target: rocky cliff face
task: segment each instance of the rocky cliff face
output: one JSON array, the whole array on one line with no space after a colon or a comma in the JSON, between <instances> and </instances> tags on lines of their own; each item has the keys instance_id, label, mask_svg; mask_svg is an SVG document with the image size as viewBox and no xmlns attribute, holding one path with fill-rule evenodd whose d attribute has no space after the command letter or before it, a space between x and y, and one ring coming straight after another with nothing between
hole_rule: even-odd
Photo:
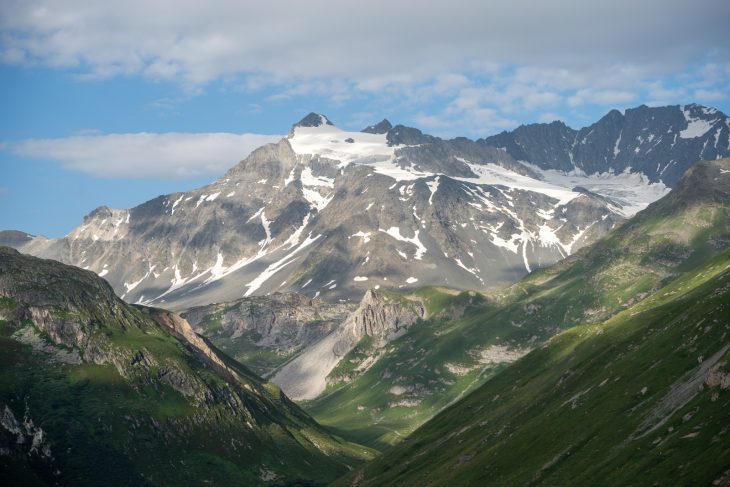
<instances>
[{"instance_id":1,"label":"rocky cliff face","mask_svg":"<svg viewBox=\"0 0 730 487\"><path fill-rule=\"evenodd\" d=\"M408 328L418 320L425 318L426 313L422 303L415 301L409 301L401 297L387 296L374 290L367 290L357 310L350 316L344 326L351 328L353 337L358 340L366 336L374 338L380 343L384 344L406 332Z\"/></svg>"},{"instance_id":2,"label":"rocky cliff face","mask_svg":"<svg viewBox=\"0 0 730 487\"><path fill-rule=\"evenodd\" d=\"M269 296L254 296L237 300L233 302L196 307L186 311L182 314L193 326L196 332L205 336L221 349L265 377L296 355L334 331L356 307L351 303L331 304L318 299L312 299L297 293L276 293Z\"/></svg>"},{"instance_id":3,"label":"rocky cliff face","mask_svg":"<svg viewBox=\"0 0 730 487\"><path fill-rule=\"evenodd\" d=\"M45 482L70 484L99 475L98 468L108 468L109 485L127 485L134 483L164 484L191 478L208 478L198 470L217 461L236 466L212 473L216 483L266 484L275 480L329 480L366 452L329 435L274 386L212 348L205 339L199 337L185 319L164 310L130 306L116 297L108 284L93 273L48 260L30 257L0 246L0 378L4 386L0 394L0 446L35 436L26 454L16 448L0 454L0 464L21 484L37 477Z\"/></svg>"},{"instance_id":4,"label":"rocky cliff face","mask_svg":"<svg viewBox=\"0 0 730 487\"><path fill-rule=\"evenodd\" d=\"M145 309L144 311L149 313L154 321L165 328L173 335L183 340L194 348L197 353L203 356L215 366L220 368L230 374L235 375L235 372L224 364L223 360L219 357L201 337L197 335L190 324L183 318L175 313L164 311L166 310L149 310Z\"/></svg>"},{"instance_id":5,"label":"rocky cliff face","mask_svg":"<svg viewBox=\"0 0 730 487\"><path fill-rule=\"evenodd\" d=\"M259 148L211 185L188 192L165 195L128 210L100 208L88 215L81 226L62 239L14 238L15 245L26 252L87 268L103 276L126 301L181 309L281 291L294 292L331 301L358 299L369 288L407 289L430 284L472 289L511 284L528 272L561 259L596 239L667 192L668 188L696 159L717 157L728 152L728 118L714 109L695 106L636 109L611 113L592 126L577 132L559 123L527 126L477 142L464 138L444 140L401 125L391 126L385 121L362 132L343 132L322 115L310 114L282 141Z\"/></svg>"},{"instance_id":6,"label":"rocky cliff face","mask_svg":"<svg viewBox=\"0 0 730 487\"><path fill-rule=\"evenodd\" d=\"M292 361L286 364L273 376L272 381L277 384L293 399L312 399L323 392L327 384L327 377L343 357L364 338L371 338L374 344L373 353L390 341L404 334L409 327L425 316L425 309L421 303L386 293L369 290L362 299L357 309L331 333L306 349Z\"/></svg>"}]
</instances>

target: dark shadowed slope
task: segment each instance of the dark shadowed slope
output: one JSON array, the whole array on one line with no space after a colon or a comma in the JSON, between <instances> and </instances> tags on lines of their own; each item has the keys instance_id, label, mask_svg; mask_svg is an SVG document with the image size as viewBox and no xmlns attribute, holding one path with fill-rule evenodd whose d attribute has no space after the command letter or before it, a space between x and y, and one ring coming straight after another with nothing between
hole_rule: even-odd
<instances>
[{"instance_id":1,"label":"dark shadowed slope","mask_svg":"<svg viewBox=\"0 0 730 487\"><path fill-rule=\"evenodd\" d=\"M209 346L181 317L163 310L129 306L114 295L110 285L93 273L56 262L23 255L10 248L0 247L0 471L5 485L43 483L69 485L198 485L202 483L252 485L299 480L326 482L369 456L368 450L332 437L274 386Z\"/></svg>"}]
</instances>

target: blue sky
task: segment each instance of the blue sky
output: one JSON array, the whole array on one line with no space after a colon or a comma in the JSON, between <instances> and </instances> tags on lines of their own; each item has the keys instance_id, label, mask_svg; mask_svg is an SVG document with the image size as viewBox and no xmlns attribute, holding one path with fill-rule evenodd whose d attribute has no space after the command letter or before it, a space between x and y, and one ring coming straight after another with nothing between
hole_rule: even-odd
<instances>
[{"instance_id":1,"label":"blue sky","mask_svg":"<svg viewBox=\"0 0 730 487\"><path fill-rule=\"evenodd\" d=\"M358 130L383 118L417 127L434 135L481 137L523 124L560 119L577 128L593 122L612 108L698 102L730 113L730 56L726 25L730 25L730 2L720 0L576 1L453 1L441 3L406 0L396 3L377 0L355 3L324 0L253 2L130 1L113 4L83 0L0 0L0 229L18 229L54 237L66 234L97 206L130 207L161 194L188 189L212 181L258 145L287 133L292 123L311 111L324 113L340 127Z\"/></svg>"}]
</instances>

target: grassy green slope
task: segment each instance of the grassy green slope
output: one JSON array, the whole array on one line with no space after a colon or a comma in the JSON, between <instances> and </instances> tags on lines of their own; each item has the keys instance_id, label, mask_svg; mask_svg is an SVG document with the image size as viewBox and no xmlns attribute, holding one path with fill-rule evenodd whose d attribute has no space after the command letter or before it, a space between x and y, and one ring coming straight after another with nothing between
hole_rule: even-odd
<instances>
[{"instance_id":1,"label":"grassy green slope","mask_svg":"<svg viewBox=\"0 0 730 487\"><path fill-rule=\"evenodd\" d=\"M465 364L468 360L470 368L476 360L467 352L486 345L497 330L493 329L488 333L471 333L472 329L477 326L484 310L485 299L477 294L463 293L457 296L441 295L449 304L442 314L412 326L406 335L389 344L382 350L374 350L366 337L339 363L329 377L356 376L351 382L339 382L329 386L323 395L313 401L302 403L305 409L320 421L336 430L344 436L375 448L382 449L400 440L464 392L480 382L480 378L496 370L499 366L481 365L468 371L450 372L446 364ZM380 354L378 360L365 372L359 375L351 373L354 367L374 354ZM428 289L418 293L440 294L438 290ZM464 315L453 320L454 313Z\"/></svg>"},{"instance_id":2,"label":"grassy green slope","mask_svg":"<svg viewBox=\"0 0 730 487\"><path fill-rule=\"evenodd\" d=\"M562 333L500 373L462 401L443 411L403 442L386 452L383 456L337 483L337 485L585 485L711 485L714 480L730 481L730 249L706 265L679 278L659 292L602 323L576 327Z\"/></svg>"},{"instance_id":3,"label":"grassy green slope","mask_svg":"<svg viewBox=\"0 0 730 487\"><path fill-rule=\"evenodd\" d=\"M456 294L433 288L423 289L416 293L429 310L431 318L411 328L407 334L389 345L374 365L352 381L332 384L322 397L302 405L321 423L336 428L342 435L379 449L395 444L439 411L482 384L516 357L563 330L586 323L598 323L640 302L687 271L695 268L717 255L730 241L730 173L730 159L695 165L672 192L595 244L548 268L536 271L506 290L485 295L470 293ZM357 348L342 360L343 366L358 361L364 351Z\"/></svg>"},{"instance_id":4,"label":"grassy green slope","mask_svg":"<svg viewBox=\"0 0 730 487\"><path fill-rule=\"evenodd\" d=\"M22 255L10 249L0 247L0 452L0 479L4 485L45 484L78 485L201 485L285 485L298 482L313 486L332 479L370 456L369 450L333 437L278 390L233 360L214 351L217 363L193 344L152 318L165 311L128 306L115 296L108 285L91 272Z\"/></svg>"}]
</instances>

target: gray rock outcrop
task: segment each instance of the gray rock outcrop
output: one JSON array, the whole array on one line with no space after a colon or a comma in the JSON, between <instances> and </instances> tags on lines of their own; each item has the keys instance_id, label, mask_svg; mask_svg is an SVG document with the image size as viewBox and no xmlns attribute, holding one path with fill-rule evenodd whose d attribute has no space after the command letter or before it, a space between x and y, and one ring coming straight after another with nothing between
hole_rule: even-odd
<instances>
[{"instance_id":1,"label":"gray rock outcrop","mask_svg":"<svg viewBox=\"0 0 730 487\"><path fill-rule=\"evenodd\" d=\"M355 311L339 326L331 333L308 348L293 360L285 365L273 376L272 381L280 386L285 393L294 399L313 399L322 393L327 385L327 377L345 355L365 336L373 338L377 349L405 333L407 329L425 316L425 309L422 303L372 290L368 290Z\"/></svg>"}]
</instances>

